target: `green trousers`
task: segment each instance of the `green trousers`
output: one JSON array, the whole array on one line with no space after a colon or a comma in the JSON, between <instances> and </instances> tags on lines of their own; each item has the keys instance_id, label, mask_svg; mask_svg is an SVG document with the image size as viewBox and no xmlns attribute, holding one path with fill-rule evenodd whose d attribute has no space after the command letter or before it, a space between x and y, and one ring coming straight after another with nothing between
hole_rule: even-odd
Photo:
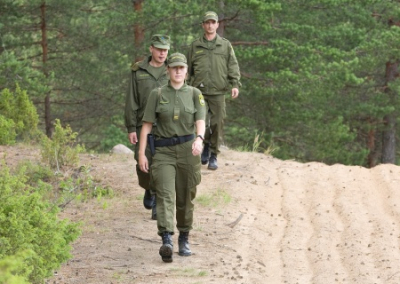
<instances>
[{"instance_id":1,"label":"green trousers","mask_svg":"<svg viewBox=\"0 0 400 284\"><path fill-rule=\"evenodd\" d=\"M135 159L137 163L136 166L136 171L138 178L139 186L147 190L151 190L152 188L151 181L151 177L149 173L142 172L140 169L138 160L139 158L139 153L138 155L139 150L140 140L140 135L141 127L138 127L136 133L137 131L138 142L136 143L135 150ZM148 145L147 146L145 152L145 156L147 157L149 165L150 166L152 162L152 157L150 149ZM153 195L156 192L152 192Z\"/></svg>"},{"instance_id":2,"label":"green trousers","mask_svg":"<svg viewBox=\"0 0 400 284\"><path fill-rule=\"evenodd\" d=\"M217 154L221 153L219 149L223 138L223 132L224 120L226 116L226 112L225 95L203 95L206 103L207 103L206 121L205 142L210 144L210 149L212 153Z\"/></svg>"},{"instance_id":3,"label":"green trousers","mask_svg":"<svg viewBox=\"0 0 400 284\"><path fill-rule=\"evenodd\" d=\"M193 201L196 195L196 186L201 182L201 169L200 156L193 156L192 151L193 140L178 145L162 147L157 147L151 168L152 181L156 190L156 199L157 220L158 234L161 235L166 232L174 233L174 214L176 205L176 227L181 232L188 232L192 229L194 205Z\"/></svg>"}]
</instances>

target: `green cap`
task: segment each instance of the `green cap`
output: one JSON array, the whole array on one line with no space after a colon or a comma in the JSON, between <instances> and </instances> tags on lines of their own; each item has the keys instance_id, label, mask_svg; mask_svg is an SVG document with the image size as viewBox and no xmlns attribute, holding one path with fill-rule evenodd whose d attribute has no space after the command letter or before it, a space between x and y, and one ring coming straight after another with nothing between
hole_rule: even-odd
<instances>
[{"instance_id":1,"label":"green cap","mask_svg":"<svg viewBox=\"0 0 400 284\"><path fill-rule=\"evenodd\" d=\"M157 48L164 49L170 49L170 37L166 35L156 34L151 37L151 45Z\"/></svg>"},{"instance_id":2,"label":"green cap","mask_svg":"<svg viewBox=\"0 0 400 284\"><path fill-rule=\"evenodd\" d=\"M209 11L205 13L203 17L203 22L206 22L208 20L213 20L217 22L218 22L218 17L217 13L216 13L212 11Z\"/></svg>"},{"instance_id":3,"label":"green cap","mask_svg":"<svg viewBox=\"0 0 400 284\"><path fill-rule=\"evenodd\" d=\"M168 65L169 67L182 66L187 67L187 61L186 56L180 53L173 53L168 59Z\"/></svg>"}]
</instances>

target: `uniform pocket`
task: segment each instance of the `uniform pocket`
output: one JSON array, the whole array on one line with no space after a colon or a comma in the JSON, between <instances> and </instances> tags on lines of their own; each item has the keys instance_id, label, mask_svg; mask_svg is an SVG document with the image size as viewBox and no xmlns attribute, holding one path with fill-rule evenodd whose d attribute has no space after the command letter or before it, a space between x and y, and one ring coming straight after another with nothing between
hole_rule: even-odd
<instances>
[{"instance_id":1,"label":"uniform pocket","mask_svg":"<svg viewBox=\"0 0 400 284\"><path fill-rule=\"evenodd\" d=\"M187 175L188 179L188 186L189 188L194 187L200 184L201 180L201 165L199 162L199 164L194 166L192 165L191 164L189 168L188 166L188 171Z\"/></svg>"},{"instance_id":2,"label":"uniform pocket","mask_svg":"<svg viewBox=\"0 0 400 284\"><path fill-rule=\"evenodd\" d=\"M162 104L158 105L156 109L156 113L162 113L168 111L168 105L164 104L160 105Z\"/></svg>"},{"instance_id":3,"label":"uniform pocket","mask_svg":"<svg viewBox=\"0 0 400 284\"><path fill-rule=\"evenodd\" d=\"M152 188L152 189L156 189L157 182L159 182L159 171L157 167L153 164L154 165L151 165L149 174L150 174L151 179L150 179L149 183Z\"/></svg>"},{"instance_id":4,"label":"uniform pocket","mask_svg":"<svg viewBox=\"0 0 400 284\"><path fill-rule=\"evenodd\" d=\"M139 167L136 167L136 170L138 178L139 186L147 190L150 189L151 186L150 181L150 174L145 172L141 171Z\"/></svg>"},{"instance_id":5,"label":"uniform pocket","mask_svg":"<svg viewBox=\"0 0 400 284\"><path fill-rule=\"evenodd\" d=\"M169 109L169 105L167 104L159 104L156 108L156 113L158 118L161 119L168 119L169 114L168 113Z\"/></svg>"},{"instance_id":6,"label":"uniform pocket","mask_svg":"<svg viewBox=\"0 0 400 284\"><path fill-rule=\"evenodd\" d=\"M189 127L191 127L194 123L194 114L195 114L197 110L192 107L189 107L185 106L184 111L182 114L182 121Z\"/></svg>"},{"instance_id":7,"label":"uniform pocket","mask_svg":"<svg viewBox=\"0 0 400 284\"><path fill-rule=\"evenodd\" d=\"M185 112L192 114L193 114L197 111L196 110L194 107L191 107L185 106Z\"/></svg>"}]
</instances>

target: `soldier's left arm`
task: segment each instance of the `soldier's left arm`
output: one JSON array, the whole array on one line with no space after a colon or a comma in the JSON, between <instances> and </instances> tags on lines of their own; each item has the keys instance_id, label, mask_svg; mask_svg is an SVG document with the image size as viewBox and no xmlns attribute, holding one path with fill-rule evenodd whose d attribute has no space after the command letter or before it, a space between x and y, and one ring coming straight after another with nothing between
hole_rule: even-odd
<instances>
[{"instance_id":1,"label":"soldier's left arm","mask_svg":"<svg viewBox=\"0 0 400 284\"><path fill-rule=\"evenodd\" d=\"M206 115L206 104L203 96L200 90L194 87L193 88L193 99L194 105L196 110L195 117L194 121L202 120L205 121ZM204 131L203 133L199 133L197 134L204 135Z\"/></svg>"},{"instance_id":2,"label":"soldier's left arm","mask_svg":"<svg viewBox=\"0 0 400 284\"><path fill-rule=\"evenodd\" d=\"M205 101L203 96L200 90L192 86L193 90L193 101L196 111L194 114L194 118L196 129L196 139L195 139L193 144L192 145L192 154L195 156L201 154L203 145L203 141L205 132L205 124L206 110ZM203 137L203 138L198 137L200 136Z\"/></svg>"},{"instance_id":3,"label":"soldier's left arm","mask_svg":"<svg viewBox=\"0 0 400 284\"><path fill-rule=\"evenodd\" d=\"M188 85L191 85L191 82L193 74L193 67L192 56L193 42L189 47L186 53L187 62L188 66L187 78L186 79Z\"/></svg>"},{"instance_id":4,"label":"soldier's left arm","mask_svg":"<svg viewBox=\"0 0 400 284\"><path fill-rule=\"evenodd\" d=\"M230 42L228 48L229 49L228 62L228 72L227 77L228 75L228 80L233 89L237 88L237 95L234 97L237 97L239 91L238 90L240 86L241 88L240 77L240 71L238 62L233 48ZM232 96L234 96L234 93L232 89Z\"/></svg>"}]
</instances>

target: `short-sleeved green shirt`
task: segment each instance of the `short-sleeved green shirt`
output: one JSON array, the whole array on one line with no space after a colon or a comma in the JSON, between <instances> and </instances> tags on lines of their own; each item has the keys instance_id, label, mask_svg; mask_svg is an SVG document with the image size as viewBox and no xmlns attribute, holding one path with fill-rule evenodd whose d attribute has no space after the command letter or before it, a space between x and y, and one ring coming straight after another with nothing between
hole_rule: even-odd
<instances>
[{"instance_id":1,"label":"short-sleeved green shirt","mask_svg":"<svg viewBox=\"0 0 400 284\"><path fill-rule=\"evenodd\" d=\"M189 135L195 133L195 122L199 120L205 120L206 110L204 99L200 91L196 88L189 86L185 83L180 89L176 90L169 83L161 88L154 89L149 95L143 119L144 122L157 123L157 127L154 134L155 134L156 138L170 138L176 136L180 136Z\"/></svg>"}]
</instances>

